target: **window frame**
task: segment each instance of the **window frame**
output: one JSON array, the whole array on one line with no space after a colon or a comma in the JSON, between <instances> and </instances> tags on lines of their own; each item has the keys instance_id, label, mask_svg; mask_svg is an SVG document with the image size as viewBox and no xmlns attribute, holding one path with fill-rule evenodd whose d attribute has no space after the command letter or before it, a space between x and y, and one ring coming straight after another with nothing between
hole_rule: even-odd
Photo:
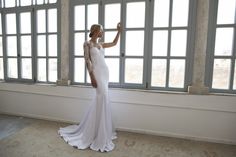
<instances>
[{"instance_id":1,"label":"window frame","mask_svg":"<svg viewBox=\"0 0 236 157\"><path fill-rule=\"evenodd\" d=\"M154 5L154 0L102 0L97 1L93 0L85 1L81 1L71 0L70 7L70 21L71 19L70 26L70 74L71 84L76 85L83 85L90 86L91 84L87 82L83 83L74 81L74 58L73 54L74 48L74 7L77 5L85 5L85 7L93 2L99 3L99 23L104 26L105 17L104 16L105 4L120 3L121 5L121 11L120 16L123 28L123 31L121 35L120 42L120 57L114 56L105 56L105 58L119 58L120 62L120 70L119 83L110 83L109 81L109 86L115 88L122 88L143 89L171 91L181 91L186 92L192 80L193 58L195 29L196 9L196 4L198 3L193 0L189 0L189 6L188 23L186 27L184 27L187 31L186 48L185 66L184 87L182 88L171 88L167 87L163 88L157 87L151 87L151 73L152 69L151 68L152 64L150 62L152 59L152 40L153 35L152 34L154 29L153 25ZM125 51L125 38L127 30L144 30L144 45L143 56L126 56L123 54ZM126 7L128 2L145 2L145 20L143 28L126 28ZM125 83L125 58L143 58L143 70L142 74L143 80L142 84L130 83ZM168 31L175 30L170 25ZM87 72L85 67L85 82L88 76L86 76ZM170 9L170 15L169 21L171 20L171 16L172 9ZM85 37L87 41L87 34L89 30L87 30ZM111 29L104 29L104 31L108 31ZM85 21L88 20L86 16ZM181 27L175 29L179 29L183 27ZM171 2L174 0L170 0ZM83 58L83 56L80 57Z\"/></svg>"},{"instance_id":2,"label":"window frame","mask_svg":"<svg viewBox=\"0 0 236 157\"><path fill-rule=\"evenodd\" d=\"M101 4L100 5L100 1L94 0L79 1L75 0L71 0L70 3L70 10L69 14L70 16L69 35L70 44L69 45L69 58L70 62L69 69L69 76L72 85L84 85L89 86L92 84L89 82L87 82L88 74L87 69L84 62L84 83L74 81L74 75L75 75L74 71L74 67L75 61L73 61L77 58L81 58L84 59L84 55L75 55L74 52L74 45L75 47L74 41L75 43L74 39L75 33L84 33L85 35L85 40L83 41L87 41L88 39L89 30L88 27L87 22L88 24L87 15L87 11L88 5L93 4L98 4L98 23L101 23L100 15L99 8ZM74 17L75 18L74 14L75 10L75 6L79 6L77 5L84 5L85 9L85 23L84 30L76 30L74 29L75 23ZM83 46L82 44L81 47Z\"/></svg>"},{"instance_id":3,"label":"window frame","mask_svg":"<svg viewBox=\"0 0 236 157\"><path fill-rule=\"evenodd\" d=\"M57 0L56 3L48 3L50 2L45 0L43 4L36 4L36 0L32 0L30 5L24 6L20 6L20 1L16 0L16 5L13 7L5 7L5 2L4 0L0 0L0 4L2 17L2 24L3 50L4 72L4 79L1 81L9 82L32 83L40 83L55 84L60 77L61 73L60 70L61 54L60 56L61 48L60 44L61 38L61 25L60 27L61 22L60 18L61 10L60 8L61 0ZM37 78L37 72L38 74L37 65L37 10L41 10L42 9L46 11L45 17L46 15L46 30L45 34L47 39L49 34L56 34L57 36L57 56L53 57L57 59L57 80L52 82L51 83L48 79L48 66L47 69L47 80L45 81L39 81ZM12 78L8 77L7 70L8 72L8 63L7 58L9 58L6 53L7 53L6 37L11 35L6 34L6 14L8 14L9 13L15 13L16 15L16 32L15 36L17 37L17 56L14 58L17 58L17 64L18 74L17 78ZM31 33L20 33L20 13L24 13L25 12L30 12L31 16ZM54 33L47 32L48 27L48 23L47 19L48 15L47 13L49 9L56 9L57 11L57 31ZM21 43L20 37L26 35L30 35L31 37L31 56L21 56L21 51L20 47ZM22 58L31 58L32 78L30 79L26 79L22 78L22 74L21 67L22 66L21 61ZM48 65L49 59L47 59L51 57L46 57L47 67ZM46 45L48 45L48 40L46 40ZM48 47L46 51L48 52Z\"/></svg>"},{"instance_id":4,"label":"window frame","mask_svg":"<svg viewBox=\"0 0 236 157\"><path fill-rule=\"evenodd\" d=\"M172 20L173 4L173 0L170 0L169 9L169 15L168 26L166 27L154 27L154 1L152 1L152 6L150 11L152 14L152 16L150 24L150 39L149 46L151 50L149 54L148 59L151 63L148 68L148 82L149 80L148 88L150 89L157 90L178 91L185 92L188 90L188 86L191 85L193 72L192 74L193 67L194 53L194 41L195 37L196 21L197 2L193 0L189 0L188 21L187 26L172 26ZM182 88L172 87L168 87L169 81L169 74L170 60L173 59L185 59L184 87ZM184 56L171 56L170 54L171 42L171 31L176 30L183 30L183 29L187 31L186 44L186 55ZM154 59L166 59L167 63L166 72L166 82L165 87L161 87L151 86L152 68L152 60ZM152 56L153 50L152 52L153 44L153 32L156 30L167 30L168 32L167 52L167 56Z\"/></svg>"},{"instance_id":5,"label":"window frame","mask_svg":"<svg viewBox=\"0 0 236 157\"><path fill-rule=\"evenodd\" d=\"M234 76L234 72L236 59L236 42L235 44L236 38L236 9L235 12L234 23L232 24L217 24L217 20L218 8L219 0L212 0L210 1L209 12L209 17L213 18L209 18L208 31L208 37L207 42L208 40L207 48L206 59L206 63L208 63L205 67L205 84L209 87L209 91L213 93L227 93L234 94L236 93L236 89L233 89ZM229 88L227 89L217 89L212 87L213 81L214 61L216 59L230 59L230 69ZM215 46L216 32L217 28L229 28L229 27L234 29L232 45L232 55L228 56L218 55L220 56L215 56L214 54L215 50Z\"/></svg>"}]
</instances>

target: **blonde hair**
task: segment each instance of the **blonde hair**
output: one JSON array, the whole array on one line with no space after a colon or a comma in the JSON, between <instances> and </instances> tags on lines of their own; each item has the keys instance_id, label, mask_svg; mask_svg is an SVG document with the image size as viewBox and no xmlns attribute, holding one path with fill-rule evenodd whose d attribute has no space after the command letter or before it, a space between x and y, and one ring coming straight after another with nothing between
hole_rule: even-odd
<instances>
[{"instance_id":1,"label":"blonde hair","mask_svg":"<svg viewBox=\"0 0 236 157\"><path fill-rule=\"evenodd\" d=\"M98 24L93 24L90 29L90 32L89 37L92 37L95 31L102 29L103 29L102 25Z\"/></svg>"}]
</instances>

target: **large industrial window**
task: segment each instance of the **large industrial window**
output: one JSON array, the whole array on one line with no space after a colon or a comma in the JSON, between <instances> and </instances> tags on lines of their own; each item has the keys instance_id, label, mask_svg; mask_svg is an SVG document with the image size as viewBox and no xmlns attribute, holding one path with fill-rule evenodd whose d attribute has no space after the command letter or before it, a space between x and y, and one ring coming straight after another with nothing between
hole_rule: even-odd
<instances>
[{"instance_id":1,"label":"large industrial window","mask_svg":"<svg viewBox=\"0 0 236 157\"><path fill-rule=\"evenodd\" d=\"M189 72L191 68L190 63L192 57L191 44L192 24L194 9L192 0L183 0L180 2L176 0L104 0L99 1L91 0L83 1L71 0L71 24L70 28L71 40L71 44L70 48L71 54L71 79L74 84L90 84L90 79L84 62L83 53L83 42L89 39L88 35L91 24L98 23L104 25L104 37L103 41L107 42L111 42L114 38L116 34L116 26L118 22L122 22L123 30L120 42L114 47L105 49L105 58L109 68L110 74L110 85L114 87L142 88L149 89L171 90L186 91L189 84L190 76Z\"/></svg>"},{"instance_id":2,"label":"large industrial window","mask_svg":"<svg viewBox=\"0 0 236 157\"><path fill-rule=\"evenodd\" d=\"M235 65L236 57L236 45L235 41L236 33L236 0L226 0L228 1L220 0L215 0L217 1L212 1L210 11L212 19L209 28L208 56L208 60L209 65L207 68L207 74L206 72L207 77L206 81L209 86L212 92L219 92L236 93L236 63Z\"/></svg>"},{"instance_id":3,"label":"large industrial window","mask_svg":"<svg viewBox=\"0 0 236 157\"><path fill-rule=\"evenodd\" d=\"M41 82L54 83L57 81L58 75L57 69L58 65L58 20L57 20L59 11L58 10L58 0L1 0L1 23L2 28L0 36L0 79L3 79L7 81L34 82Z\"/></svg>"}]
</instances>

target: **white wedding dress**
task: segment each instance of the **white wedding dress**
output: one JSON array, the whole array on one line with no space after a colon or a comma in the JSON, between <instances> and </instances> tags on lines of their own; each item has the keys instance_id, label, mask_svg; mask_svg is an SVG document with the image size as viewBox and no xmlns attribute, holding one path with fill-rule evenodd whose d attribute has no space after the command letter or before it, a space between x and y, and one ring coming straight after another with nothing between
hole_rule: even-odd
<instances>
[{"instance_id":1,"label":"white wedding dress","mask_svg":"<svg viewBox=\"0 0 236 157\"><path fill-rule=\"evenodd\" d=\"M96 46L89 42L85 42L85 45L88 45L88 50L90 50L90 57L92 65L92 69L94 73L97 82L96 95L92 101L87 111L83 117L79 125L70 125L66 127L62 128L58 130L59 135L70 145L76 148L81 149L85 149L89 147L93 150L97 151L106 152L113 150L115 146L112 140L116 138L116 133L114 129L112 119L111 108L109 100L108 87L109 75L109 71L104 58L104 50L100 44L100 49Z\"/></svg>"}]
</instances>

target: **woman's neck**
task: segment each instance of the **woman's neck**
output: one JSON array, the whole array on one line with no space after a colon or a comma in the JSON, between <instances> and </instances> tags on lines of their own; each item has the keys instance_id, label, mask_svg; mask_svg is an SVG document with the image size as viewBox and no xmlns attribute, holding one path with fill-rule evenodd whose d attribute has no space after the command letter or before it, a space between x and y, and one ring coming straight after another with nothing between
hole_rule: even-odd
<instances>
[{"instance_id":1,"label":"woman's neck","mask_svg":"<svg viewBox=\"0 0 236 157\"><path fill-rule=\"evenodd\" d=\"M92 38L89 40L95 44L99 43L97 42L97 38Z\"/></svg>"}]
</instances>

